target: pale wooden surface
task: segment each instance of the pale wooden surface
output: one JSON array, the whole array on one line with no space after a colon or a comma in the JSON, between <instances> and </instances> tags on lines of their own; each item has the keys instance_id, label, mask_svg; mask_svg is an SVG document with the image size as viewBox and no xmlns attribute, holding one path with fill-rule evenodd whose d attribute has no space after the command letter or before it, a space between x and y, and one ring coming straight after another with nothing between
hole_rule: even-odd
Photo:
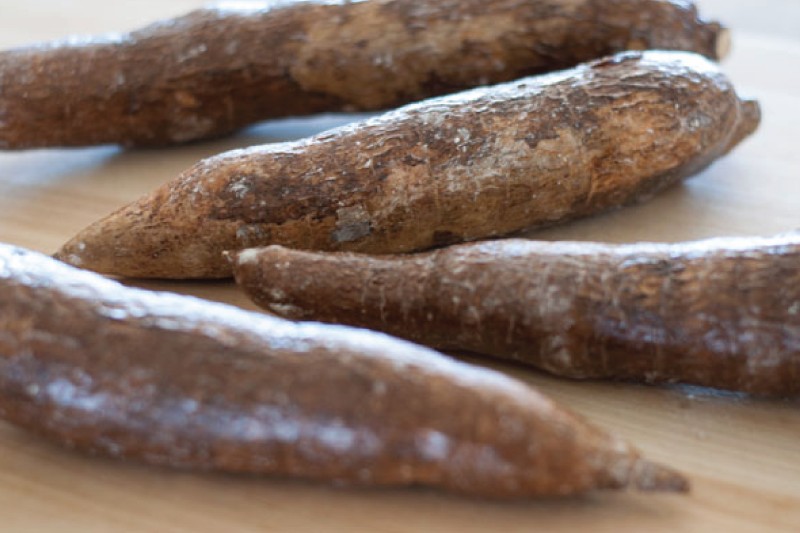
<instances>
[{"instance_id":1,"label":"pale wooden surface","mask_svg":"<svg viewBox=\"0 0 800 533\"><path fill-rule=\"evenodd\" d=\"M370 491L339 490L304 483L213 475L195 475L83 457L56 448L0 422L0 532L41 531L85 532L104 531L455 531L679 531L800 531L800 402L772 402L693 389L646 388L633 385L565 382L522 369L502 366L599 423L631 440L653 457L688 472L695 487L690 497L605 494L578 500L504 504L470 501L420 490ZM715 235L768 234L800 228L800 0L707 0L700 5L735 28L735 51L725 66L742 91L762 100L765 116L761 132L732 155L681 187L676 187L649 204L538 234L542 237L617 241L690 239ZM81 227L163 182L199 158L233 147L309 134L341 121L328 118L314 121L289 121L265 125L232 139L163 151L121 151L115 148L0 154L0 239L49 253ZM200 5L203 0L35 1L0 0L0 48L77 33L123 30ZM228 284L153 284L147 286L190 293L253 308Z\"/></svg>"}]
</instances>

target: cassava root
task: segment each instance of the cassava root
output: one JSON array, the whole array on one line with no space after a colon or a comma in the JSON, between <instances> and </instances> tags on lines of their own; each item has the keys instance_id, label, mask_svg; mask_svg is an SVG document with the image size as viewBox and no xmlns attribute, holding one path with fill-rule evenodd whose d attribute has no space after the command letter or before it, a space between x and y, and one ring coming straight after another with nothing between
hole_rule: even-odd
<instances>
[{"instance_id":1,"label":"cassava root","mask_svg":"<svg viewBox=\"0 0 800 533\"><path fill-rule=\"evenodd\" d=\"M692 2L659 0L381 0L347 2L322 1L222 4L115 37L80 38L0 52L0 148L12 149L116 143L124 145L168 145L224 135L262 119L327 111L380 110L442 94L557 69L627 49L677 49L697 52L715 60L725 53L729 36L719 24L702 22Z\"/></svg>"},{"instance_id":2,"label":"cassava root","mask_svg":"<svg viewBox=\"0 0 800 533\"><path fill-rule=\"evenodd\" d=\"M79 271L44 256L0 244L0 418L75 450L171 467L274 475L366 486L428 486L473 496L507 498L578 494L595 489L687 490L686 480L673 471L646 461L625 443L592 426L521 383L497 373L453 361L427 349L367 331L317 324L300 324L182 296L131 289L91 273Z\"/></svg>"},{"instance_id":3,"label":"cassava root","mask_svg":"<svg viewBox=\"0 0 800 533\"><path fill-rule=\"evenodd\" d=\"M231 276L230 264L221 257L224 251L274 244L306 249L353 251L371 253L400 253L506 234L586 216L650 198L659 191L701 170L757 129L760 116L757 102L739 99L729 80L709 60L686 52L628 52L561 72L434 99L303 140L233 151L202 161L168 184L80 232L56 254L60 260L98 272L135 277L184 278L218 278Z\"/></svg>"},{"instance_id":4,"label":"cassava root","mask_svg":"<svg viewBox=\"0 0 800 533\"><path fill-rule=\"evenodd\" d=\"M290 250L276 246L235 254L236 279L258 304L281 316L368 327L442 349L458 349L515 360L561 376L583 379L608 378L649 382L679 382L770 396L800 396L800 237L800 233L771 238L722 239L689 243L613 245L509 240L463 245L415 256L382 258L350 254L324 254Z\"/></svg>"}]
</instances>

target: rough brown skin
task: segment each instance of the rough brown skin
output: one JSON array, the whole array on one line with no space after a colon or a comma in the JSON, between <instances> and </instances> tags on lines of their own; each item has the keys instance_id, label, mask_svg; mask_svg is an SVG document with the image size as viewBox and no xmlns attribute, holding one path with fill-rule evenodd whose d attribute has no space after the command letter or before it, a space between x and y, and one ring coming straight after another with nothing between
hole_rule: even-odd
<instances>
[{"instance_id":1,"label":"rough brown skin","mask_svg":"<svg viewBox=\"0 0 800 533\"><path fill-rule=\"evenodd\" d=\"M218 278L231 276L230 264L221 257L223 251L275 244L304 249L399 253L511 233L527 228L545 226L645 200L672 184L701 170L752 132L760 122L757 102L739 100L731 84L712 63L694 54L678 52L625 53L567 71L422 102L373 119L296 142L267 145L227 153L200 162L177 179L82 231L60 250L56 257L76 266L114 275L169 278Z\"/></svg>"},{"instance_id":2,"label":"rough brown skin","mask_svg":"<svg viewBox=\"0 0 800 533\"><path fill-rule=\"evenodd\" d=\"M167 145L224 135L266 118L345 110L377 110L489 83L496 83L569 66L626 49L674 49L694 51L716 60L727 51L729 37L719 24L701 21L692 3L661 0L374 0L348 3L332 1L286 2L253 8L223 7L201 10L124 35L76 39L0 52L0 148L12 149L116 143L124 145Z\"/></svg>"},{"instance_id":3,"label":"rough brown skin","mask_svg":"<svg viewBox=\"0 0 800 533\"><path fill-rule=\"evenodd\" d=\"M277 246L241 252L235 259L237 281L257 303L282 316L369 327L442 349L460 349L519 361L561 376L573 378L609 378L650 382L680 382L763 395L785 397L800 395L800 237L799 233L767 239L721 239L691 243L612 245L589 243L546 243L518 239L457 246L418 256L376 258L351 254L327 254L293 251Z\"/></svg>"},{"instance_id":4,"label":"rough brown skin","mask_svg":"<svg viewBox=\"0 0 800 533\"><path fill-rule=\"evenodd\" d=\"M687 480L673 471L643 460L629 445L592 426L521 383L495 372L459 363L427 349L375 333L336 326L297 323L182 296L131 289L91 273L76 270L44 256L0 244L0 418L81 451L173 467L277 475L364 486L428 486L473 496L511 498L578 494L596 489L687 490Z\"/></svg>"}]
</instances>

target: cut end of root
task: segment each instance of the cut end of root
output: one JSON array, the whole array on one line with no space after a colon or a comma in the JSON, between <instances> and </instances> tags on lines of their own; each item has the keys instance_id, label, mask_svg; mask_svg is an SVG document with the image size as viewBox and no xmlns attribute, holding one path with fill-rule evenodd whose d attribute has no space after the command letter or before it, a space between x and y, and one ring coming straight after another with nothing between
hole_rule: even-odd
<instances>
[{"instance_id":1,"label":"cut end of root","mask_svg":"<svg viewBox=\"0 0 800 533\"><path fill-rule=\"evenodd\" d=\"M714 51L716 60L720 61L726 58L730 54L732 47L732 42L731 31L727 28L720 26L715 36Z\"/></svg>"},{"instance_id":2,"label":"cut end of root","mask_svg":"<svg viewBox=\"0 0 800 533\"><path fill-rule=\"evenodd\" d=\"M640 459L635 463L631 473L630 483L632 487L644 491L652 491L686 493L690 491L690 484L688 479L676 471L652 462Z\"/></svg>"},{"instance_id":3,"label":"cut end of root","mask_svg":"<svg viewBox=\"0 0 800 533\"><path fill-rule=\"evenodd\" d=\"M760 105L757 100L743 100L741 104L742 123L749 129L748 134L754 132L757 128L761 121L762 114Z\"/></svg>"},{"instance_id":4,"label":"cut end of root","mask_svg":"<svg viewBox=\"0 0 800 533\"><path fill-rule=\"evenodd\" d=\"M735 129L726 148L725 153L729 152L757 130L760 124L762 115L759 102L755 100L743 100L740 102L739 119Z\"/></svg>"},{"instance_id":5,"label":"cut end of root","mask_svg":"<svg viewBox=\"0 0 800 533\"><path fill-rule=\"evenodd\" d=\"M235 269L238 266L252 264L256 264L258 261L263 249L261 248L251 248L233 252L225 252L224 255Z\"/></svg>"}]
</instances>

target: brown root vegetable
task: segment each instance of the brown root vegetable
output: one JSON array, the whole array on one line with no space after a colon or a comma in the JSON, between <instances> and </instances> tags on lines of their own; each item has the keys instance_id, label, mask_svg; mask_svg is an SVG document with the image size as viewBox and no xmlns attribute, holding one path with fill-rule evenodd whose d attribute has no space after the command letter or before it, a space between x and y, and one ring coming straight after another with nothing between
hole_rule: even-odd
<instances>
[{"instance_id":1,"label":"brown root vegetable","mask_svg":"<svg viewBox=\"0 0 800 533\"><path fill-rule=\"evenodd\" d=\"M676 244L611 245L591 243L549 243L521 240L509 240L463 245L415 256L376 258L351 254L327 254L293 251L277 246L241 252L235 259L236 279L258 304L282 316L348 324L376 329L442 349L459 349L515 360L561 376L573 378L608 378L654 382L680 382L779 397L800 395L800 234L766 239L724 239Z\"/></svg>"},{"instance_id":2,"label":"brown root vegetable","mask_svg":"<svg viewBox=\"0 0 800 533\"><path fill-rule=\"evenodd\" d=\"M454 242L473 240L561 222L647 199L660 190L704 168L751 133L759 123L759 105L738 98L732 85L713 64L697 55L682 52L624 53L567 71L422 102L379 117L303 140L229 152L197 163L177 179L82 231L60 250L56 257L74 265L105 273L138 277L185 278L215 278L231 276L230 264L222 258L223 251L275 244L307 249L391 253L415 251Z\"/></svg>"},{"instance_id":3,"label":"brown root vegetable","mask_svg":"<svg viewBox=\"0 0 800 533\"><path fill-rule=\"evenodd\" d=\"M66 446L90 453L177 467L286 476L365 486L428 486L475 496L507 498L578 494L595 489L687 490L687 481L674 471L643 460L633 448L560 408L528 386L501 374L459 363L427 349L368 331L317 324L300 324L182 296L131 289L91 273L79 271L38 254L0 244L0 417Z\"/></svg>"},{"instance_id":4,"label":"brown root vegetable","mask_svg":"<svg viewBox=\"0 0 800 533\"><path fill-rule=\"evenodd\" d=\"M223 135L259 120L327 111L384 109L441 94L561 68L623 50L653 48L695 51L715 60L728 49L729 35L719 24L701 21L693 4L682 0L377 0L350 2L316 0L244 6L228 3L155 24L126 35L76 39L0 52L0 147L13 149L117 143L125 145L167 145Z\"/></svg>"}]
</instances>

